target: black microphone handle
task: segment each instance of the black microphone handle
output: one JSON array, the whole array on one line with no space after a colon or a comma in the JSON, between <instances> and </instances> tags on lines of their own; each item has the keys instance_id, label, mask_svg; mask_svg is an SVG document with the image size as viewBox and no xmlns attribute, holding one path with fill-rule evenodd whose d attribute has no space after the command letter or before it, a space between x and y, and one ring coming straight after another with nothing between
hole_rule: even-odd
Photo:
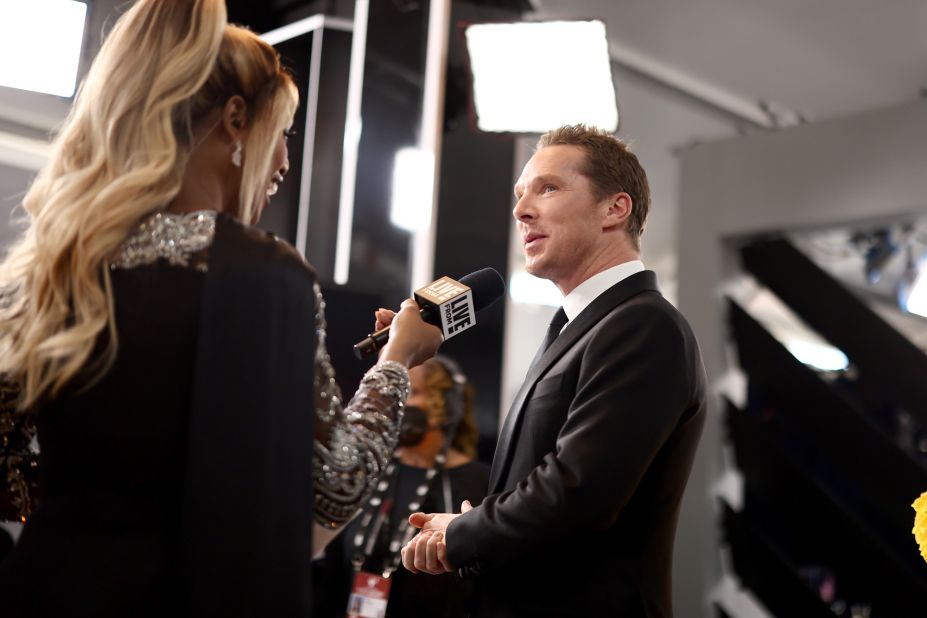
<instances>
[{"instance_id":1,"label":"black microphone handle","mask_svg":"<svg viewBox=\"0 0 927 618\"><path fill-rule=\"evenodd\" d=\"M390 327L386 327L368 335L369 336L353 346L355 356L359 359L363 359L379 351L388 341ZM440 318L433 306L427 305L420 309L420 315L424 322L440 327Z\"/></svg>"}]
</instances>

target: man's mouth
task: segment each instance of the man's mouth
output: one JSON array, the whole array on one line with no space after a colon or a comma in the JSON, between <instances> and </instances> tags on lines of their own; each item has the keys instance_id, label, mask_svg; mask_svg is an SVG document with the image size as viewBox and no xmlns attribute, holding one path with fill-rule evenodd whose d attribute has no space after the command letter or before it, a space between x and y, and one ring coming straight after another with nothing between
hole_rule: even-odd
<instances>
[{"instance_id":1,"label":"man's mouth","mask_svg":"<svg viewBox=\"0 0 927 618\"><path fill-rule=\"evenodd\" d=\"M526 248L532 245L538 241L543 239L547 236L537 233L528 233L523 235L523 243Z\"/></svg>"}]
</instances>

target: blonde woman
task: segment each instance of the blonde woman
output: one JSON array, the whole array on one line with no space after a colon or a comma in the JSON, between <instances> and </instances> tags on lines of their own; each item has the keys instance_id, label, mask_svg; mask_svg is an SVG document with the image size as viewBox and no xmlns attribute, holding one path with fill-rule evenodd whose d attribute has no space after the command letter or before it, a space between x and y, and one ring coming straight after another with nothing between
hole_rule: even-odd
<instances>
[{"instance_id":1,"label":"blonde woman","mask_svg":"<svg viewBox=\"0 0 927 618\"><path fill-rule=\"evenodd\" d=\"M343 408L325 347L324 304L312 270L291 247L251 227L288 171L286 134L297 105L297 91L273 49L246 30L227 24L224 0L139 0L116 24L84 82L49 162L23 200L31 224L0 266L0 513L26 522L17 546L0 565L0 612L5 616L308 616L311 528L333 531L352 517L391 455L408 386L408 368L431 356L441 341L439 330L423 323L409 300L393 321L390 341L349 404Z\"/></svg>"}]
</instances>

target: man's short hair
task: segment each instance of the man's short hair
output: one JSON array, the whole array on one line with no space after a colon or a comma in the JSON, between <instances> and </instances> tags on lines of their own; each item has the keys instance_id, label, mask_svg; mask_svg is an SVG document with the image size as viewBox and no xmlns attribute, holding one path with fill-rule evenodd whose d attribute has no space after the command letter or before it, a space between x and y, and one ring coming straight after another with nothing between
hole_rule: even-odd
<instances>
[{"instance_id":1,"label":"man's short hair","mask_svg":"<svg viewBox=\"0 0 927 618\"><path fill-rule=\"evenodd\" d=\"M621 192L627 193L632 199L632 211L628 219L627 232L638 249L650 206L650 190L646 175L636 155L631 152L627 144L607 131L582 124L561 126L542 135L537 145L538 150L547 146L564 145L578 146L584 150L586 157L580 172L592 182L599 199Z\"/></svg>"}]
</instances>

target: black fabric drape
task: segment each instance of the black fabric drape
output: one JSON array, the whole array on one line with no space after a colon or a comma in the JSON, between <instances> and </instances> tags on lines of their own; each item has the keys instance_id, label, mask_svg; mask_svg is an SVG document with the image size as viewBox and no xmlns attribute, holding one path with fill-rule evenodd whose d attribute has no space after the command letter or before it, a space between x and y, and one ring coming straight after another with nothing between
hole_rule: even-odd
<instances>
[{"instance_id":1,"label":"black fabric drape","mask_svg":"<svg viewBox=\"0 0 927 618\"><path fill-rule=\"evenodd\" d=\"M313 369L316 344L314 272L292 248L255 229L245 227L224 216L219 216L203 294L190 429L182 531L182 572L193 616L309 616L311 597L312 449L314 425Z\"/></svg>"}]
</instances>

